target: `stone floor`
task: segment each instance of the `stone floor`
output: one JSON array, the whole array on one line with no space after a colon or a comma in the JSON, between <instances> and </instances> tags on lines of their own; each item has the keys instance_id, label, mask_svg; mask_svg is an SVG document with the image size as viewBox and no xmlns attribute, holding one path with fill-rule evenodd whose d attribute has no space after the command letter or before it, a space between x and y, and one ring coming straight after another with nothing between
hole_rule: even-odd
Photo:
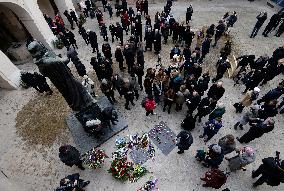
<instances>
[{"instance_id":1,"label":"stone floor","mask_svg":"<svg viewBox=\"0 0 284 191\"><path fill-rule=\"evenodd\" d=\"M61 108L67 104L46 106L45 100L57 100L58 94L53 95L49 98L40 95L32 89L20 89L13 91L0 90L0 108L1 114L0 127L0 168L9 178L28 190L46 191L54 189L59 183L59 179L74 172L80 172L82 178L90 180L91 184L87 187L86 191L104 190L127 191L136 190L145 183L148 178L152 175L159 179L158 185L161 191L209 190L202 187L202 183L199 178L208 170L195 161L194 157L196 150L206 146L202 140L198 138L206 119L199 124L193 132L194 142L190 149L183 155L178 155L175 150L165 157L157 148L157 155L154 162L148 160L145 164L151 173L134 183L121 183L113 179L107 172L110 163L108 159L103 169L79 171L76 167L70 168L61 163L58 157L58 148L62 143L75 144L70 133L63 122L65 113L70 112ZM261 11L267 11L269 18L274 12L261 1L250 3L245 0L200 0L184 1L180 0L173 5L173 15L180 21L185 20L185 11L190 2L193 6L194 10L192 25L193 30L199 30L203 25L207 26L218 21L227 11L236 11L238 15L238 20L231 32L233 39L235 56L250 53L260 56L265 53L271 55L272 51L283 44L283 37L279 38L272 36L265 38L260 35L250 40L249 35L256 21L255 17ZM251 142L250 145L256 149L257 153L256 161L247 167L247 172L242 171L231 173L226 184L223 188L228 188L233 191L266 190L280 191L284 190L284 184L274 188L264 185L256 189L252 189L251 171L261 163L261 159L268 156L274 156L276 150L282 152L282 158L284 158L283 136L284 132L283 125L283 115L279 115L275 118L276 124L274 131L266 134L261 138ZM145 117L143 109L140 105L141 99L137 101L136 107L128 111L123 108L124 100L118 98L119 102L117 106L130 127L119 134L123 136L143 131L147 132L162 120L177 134L180 130L180 123L186 112L168 114L162 112L160 104L157 109L157 116L153 116L150 120ZM243 132L234 130L233 125L240 116L235 114L232 104L241 99L241 91L245 88L241 86L233 87L232 79L223 79L226 91L221 101L225 103L227 111L224 116L224 127L208 144L215 143L221 137L230 133L239 136L243 134L247 128ZM46 144L39 141L39 144L32 144L18 127L25 124L27 128L34 125L29 123L29 118L34 117L34 121L40 122L47 113L49 117L45 123L52 123L56 129L61 128L59 132L48 128L53 144ZM86 46L76 29L75 32L79 47L79 56L86 67L91 78L95 80L98 86L96 78L89 62L92 55L90 47ZM205 61L205 67L214 68L220 48L212 49ZM166 66L169 62L169 52L172 44L162 46L162 61ZM146 67L155 66L157 58L153 53L147 52L145 56L146 60ZM109 156L114 149L115 136L100 147L105 149ZM282 75L261 88L261 95L276 85L283 76ZM161 11L164 3L150 4L151 18L156 11ZM85 27L98 32L98 26L96 20L88 20ZM26 71L37 71L35 64L28 63L18 67ZM107 13L106 15L107 25L118 20L116 17L110 21ZM223 171L229 169L225 160L220 167ZM32 139L43 139L49 138L39 136ZM65 50L61 50L57 52L66 55ZM63 114L61 118L56 118L58 114ZM36 100L38 104L30 104ZM121 75L127 77L126 72ZM112 45L113 51L116 43ZM73 71L75 67L70 65ZM30 111L39 112L35 114ZM37 110L38 106L42 110ZM21 120L18 119L21 114Z\"/></svg>"}]
</instances>

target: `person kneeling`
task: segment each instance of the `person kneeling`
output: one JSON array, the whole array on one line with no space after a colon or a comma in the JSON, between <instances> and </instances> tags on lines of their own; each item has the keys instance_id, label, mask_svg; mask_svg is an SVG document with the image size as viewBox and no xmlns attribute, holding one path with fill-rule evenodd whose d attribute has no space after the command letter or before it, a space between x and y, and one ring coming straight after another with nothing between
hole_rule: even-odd
<instances>
[{"instance_id":1,"label":"person kneeling","mask_svg":"<svg viewBox=\"0 0 284 191\"><path fill-rule=\"evenodd\" d=\"M76 174L69 175L62 179L61 179L60 183L60 187L56 188L55 191L84 191L84 189L83 188L87 186L90 182L91 181L85 181L81 179L79 173L74 173Z\"/></svg>"}]
</instances>

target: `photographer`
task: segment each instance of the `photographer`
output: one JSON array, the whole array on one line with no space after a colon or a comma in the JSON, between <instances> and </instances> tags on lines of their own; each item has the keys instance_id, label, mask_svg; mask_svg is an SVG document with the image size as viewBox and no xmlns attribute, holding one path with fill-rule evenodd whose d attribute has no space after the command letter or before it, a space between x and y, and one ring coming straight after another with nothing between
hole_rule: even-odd
<instances>
[{"instance_id":1,"label":"photographer","mask_svg":"<svg viewBox=\"0 0 284 191\"><path fill-rule=\"evenodd\" d=\"M276 157L274 158L272 157L264 158L262 161L263 164L260 165L258 169L252 172L252 178L255 178L261 175L261 177L254 183L253 184L254 187L256 187L263 184L264 183L266 183L271 186L277 186L282 182L283 184L284 180L284 160L280 161L279 157L280 153L278 152L276 152Z\"/></svg>"},{"instance_id":2,"label":"photographer","mask_svg":"<svg viewBox=\"0 0 284 191\"><path fill-rule=\"evenodd\" d=\"M80 177L79 173L74 173L76 174L69 175L66 177L62 179L61 179L60 183L60 187L59 187L54 191L84 191L84 189L83 188L87 186L90 182L91 181L85 181L79 178Z\"/></svg>"}]
</instances>

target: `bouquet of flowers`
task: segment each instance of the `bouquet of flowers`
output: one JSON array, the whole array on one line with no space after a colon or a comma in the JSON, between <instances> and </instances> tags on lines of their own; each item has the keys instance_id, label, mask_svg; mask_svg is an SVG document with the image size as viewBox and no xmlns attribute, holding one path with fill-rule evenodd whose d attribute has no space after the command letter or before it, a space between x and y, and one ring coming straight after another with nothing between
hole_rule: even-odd
<instances>
[{"instance_id":1,"label":"bouquet of flowers","mask_svg":"<svg viewBox=\"0 0 284 191\"><path fill-rule=\"evenodd\" d=\"M101 167L104 162L105 158L109 158L106 154L102 149L97 149L93 148L93 149L87 152L83 157L84 159L83 158L84 164L85 164L90 168L94 169L101 168Z\"/></svg>"},{"instance_id":2,"label":"bouquet of flowers","mask_svg":"<svg viewBox=\"0 0 284 191\"><path fill-rule=\"evenodd\" d=\"M116 139L115 143L116 147L120 149L121 148L125 147L126 146L126 142L125 138L122 138L120 137Z\"/></svg>"},{"instance_id":3,"label":"bouquet of flowers","mask_svg":"<svg viewBox=\"0 0 284 191\"><path fill-rule=\"evenodd\" d=\"M130 182L135 182L143 176L148 172L146 168L139 165L137 165L134 169L134 170L131 177L130 178Z\"/></svg>"},{"instance_id":4,"label":"bouquet of flowers","mask_svg":"<svg viewBox=\"0 0 284 191\"><path fill-rule=\"evenodd\" d=\"M149 144L149 137L147 133L143 133L142 137L141 138L140 146L143 148L147 148Z\"/></svg>"},{"instance_id":5,"label":"bouquet of flowers","mask_svg":"<svg viewBox=\"0 0 284 191\"><path fill-rule=\"evenodd\" d=\"M112 153L112 157L116 159L126 159L127 158L128 150L126 147L122 147L124 148L121 148Z\"/></svg>"},{"instance_id":6,"label":"bouquet of flowers","mask_svg":"<svg viewBox=\"0 0 284 191\"><path fill-rule=\"evenodd\" d=\"M154 160L155 154L155 150L154 146L150 143L147 151L148 158L152 158L150 159Z\"/></svg>"},{"instance_id":7,"label":"bouquet of flowers","mask_svg":"<svg viewBox=\"0 0 284 191\"><path fill-rule=\"evenodd\" d=\"M129 139L130 139L128 143L128 148L133 149L136 147L141 148L147 148L149 144L149 138L147 133L143 133L141 137L137 134L133 135L130 135Z\"/></svg>"},{"instance_id":8,"label":"bouquet of flowers","mask_svg":"<svg viewBox=\"0 0 284 191\"><path fill-rule=\"evenodd\" d=\"M137 146L140 138L138 134L134 134L136 135L130 135L129 138L128 144L128 148L133 149Z\"/></svg>"},{"instance_id":9,"label":"bouquet of flowers","mask_svg":"<svg viewBox=\"0 0 284 191\"><path fill-rule=\"evenodd\" d=\"M157 191L160 189L156 188L156 186L158 181L159 180L152 177L150 177L150 179L145 183L143 187L140 188L136 191L152 191L157 190Z\"/></svg>"},{"instance_id":10,"label":"bouquet of flowers","mask_svg":"<svg viewBox=\"0 0 284 191\"><path fill-rule=\"evenodd\" d=\"M52 42L54 46L55 47L59 49L61 49L65 46L64 45L62 41L58 36L57 38L52 41Z\"/></svg>"},{"instance_id":11,"label":"bouquet of flowers","mask_svg":"<svg viewBox=\"0 0 284 191\"><path fill-rule=\"evenodd\" d=\"M127 162L127 160L125 159L114 159L111 164L111 168L107 171L112 174L112 176L119 180L124 181L128 181L126 180L130 179L131 175L133 171L133 163L131 162Z\"/></svg>"}]
</instances>

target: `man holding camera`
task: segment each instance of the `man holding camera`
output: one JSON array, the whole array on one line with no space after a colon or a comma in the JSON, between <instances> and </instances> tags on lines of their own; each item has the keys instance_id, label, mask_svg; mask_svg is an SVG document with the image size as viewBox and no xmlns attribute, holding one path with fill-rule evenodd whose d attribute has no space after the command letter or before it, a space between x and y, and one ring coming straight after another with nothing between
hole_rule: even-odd
<instances>
[{"instance_id":1,"label":"man holding camera","mask_svg":"<svg viewBox=\"0 0 284 191\"><path fill-rule=\"evenodd\" d=\"M260 165L258 169L252 172L252 178L257 178L260 174L261 176L254 184L253 182L253 187L257 187L257 186L261 185L266 182L268 185L273 186L277 186L282 182L283 184L284 180L284 160L280 161L279 156L280 152L276 152L276 157L274 158L272 157L264 158L262 161L263 164Z\"/></svg>"}]
</instances>

